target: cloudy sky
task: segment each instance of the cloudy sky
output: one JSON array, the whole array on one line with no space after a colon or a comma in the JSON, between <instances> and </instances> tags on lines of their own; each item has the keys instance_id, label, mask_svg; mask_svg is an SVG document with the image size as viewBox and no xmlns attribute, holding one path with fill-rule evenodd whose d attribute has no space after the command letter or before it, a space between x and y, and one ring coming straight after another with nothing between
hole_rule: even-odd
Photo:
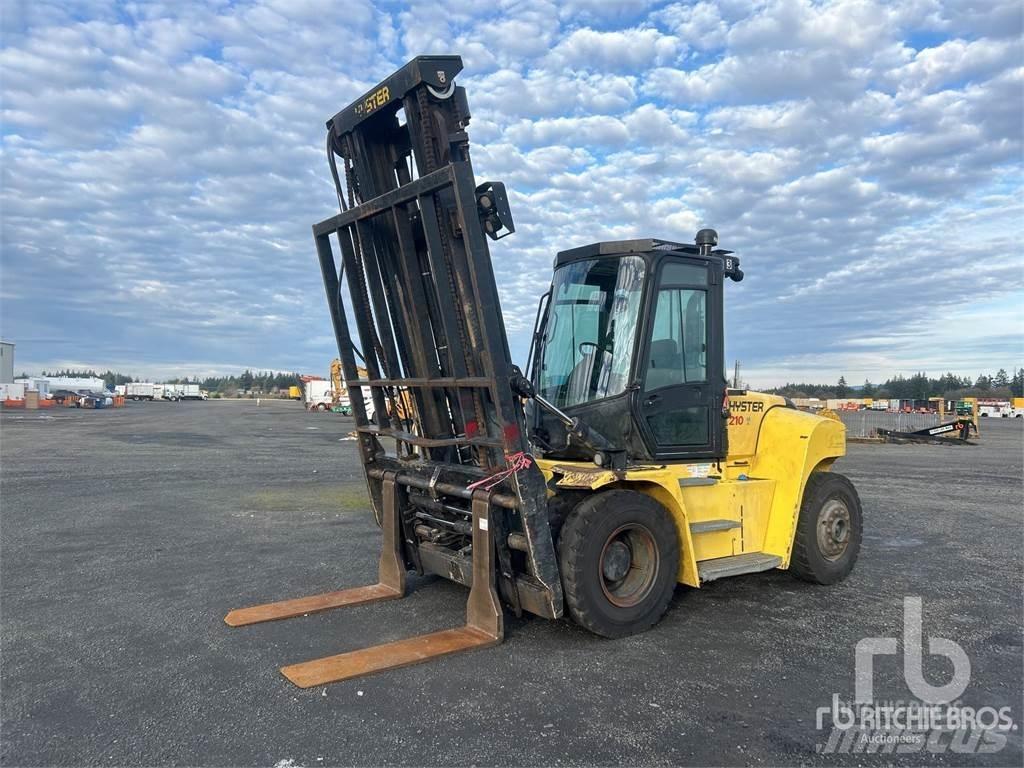
<instances>
[{"instance_id":1,"label":"cloudy sky","mask_svg":"<svg viewBox=\"0 0 1024 768\"><path fill-rule=\"evenodd\" d=\"M17 344L17 370L71 364L152 376L234 372L246 366L325 373L334 348L309 226L335 212L323 145L324 120L415 54L444 52L464 56L477 177L506 181L519 231L492 248L513 355L523 361L537 298L549 281L553 252L595 240L650 236L691 241L698 228L711 225L742 258L747 280L727 286L728 360L741 359L748 383L766 385L793 379L862 381L920 369L971 374L1024 364L1022 298L1022 87L1024 83L1020 0L781 1L672 3L637 0L515 0L428 2L296 0L112 3L95 0L2 0L2 250L0 334Z\"/></svg>"}]
</instances>

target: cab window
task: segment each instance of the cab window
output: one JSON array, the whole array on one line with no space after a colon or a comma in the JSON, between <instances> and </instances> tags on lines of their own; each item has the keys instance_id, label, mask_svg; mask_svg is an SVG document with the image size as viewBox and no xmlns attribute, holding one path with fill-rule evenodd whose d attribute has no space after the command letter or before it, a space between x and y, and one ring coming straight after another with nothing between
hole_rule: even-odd
<instances>
[{"instance_id":1,"label":"cab window","mask_svg":"<svg viewBox=\"0 0 1024 768\"><path fill-rule=\"evenodd\" d=\"M707 324L706 320L707 290L699 285L706 285L708 271L704 267L673 263L664 266L655 302L654 317L645 370L644 390L649 392L660 388L707 381Z\"/></svg>"}]
</instances>

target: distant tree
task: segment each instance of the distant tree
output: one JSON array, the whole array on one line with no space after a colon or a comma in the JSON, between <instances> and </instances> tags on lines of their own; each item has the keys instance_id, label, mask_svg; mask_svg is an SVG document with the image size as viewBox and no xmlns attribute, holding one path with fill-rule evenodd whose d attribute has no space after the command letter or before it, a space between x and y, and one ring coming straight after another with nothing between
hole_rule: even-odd
<instances>
[{"instance_id":1,"label":"distant tree","mask_svg":"<svg viewBox=\"0 0 1024 768\"><path fill-rule=\"evenodd\" d=\"M238 386L244 390L251 390L254 382L254 377L252 373L249 369L246 369L242 375L238 378Z\"/></svg>"},{"instance_id":2,"label":"distant tree","mask_svg":"<svg viewBox=\"0 0 1024 768\"><path fill-rule=\"evenodd\" d=\"M827 384L787 382L784 386L763 390L770 393L796 398L813 397L823 399L833 397L848 397L855 394L882 399L908 399L921 400L934 396L944 396L948 399L958 399L971 396L1007 398L1011 397L1024 397L1024 368L1014 367L1012 377L1003 369L993 377L982 374L976 379L947 372L936 378L929 377L926 372L918 372L909 377L898 373L877 386L866 379L863 388L855 392L848 386L844 377L840 377L839 383L832 385ZM1004 374L1007 383L1002 384Z\"/></svg>"},{"instance_id":3,"label":"distant tree","mask_svg":"<svg viewBox=\"0 0 1024 768\"><path fill-rule=\"evenodd\" d=\"M103 379L108 390L112 390L115 386L132 382L133 377L109 370L106 371L98 377Z\"/></svg>"},{"instance_id":4,"label":"distant tree","mask_svg":"<svg viewBox=\"0 0 1024 768\"><path fill-rule=\"evenodd\" d=\"M932 386L932 379L931 381L925 372L917 372L908 380L909 392L906 396L911 399L923 400L929 397Z\"/></svg>"},{"instance_id":5,"label":"distant tree","mask_svg":"<svg viewBox=\"0 0 1024 768\"><path fill-rule=\"evenodd\" d=\"M963 388L970 385L970 381L966 381L961 377L956 375L951 372L947 372L935 381L935 395L942 395Z\"/></svg>"},{"instance_id":6,"label":"distant tree","mask_svg":"<svg viewBox=\"0 0 1024 768\"><path fill-rule=\"evenodd\" d=\"M890 397L894 399L904 399L908 397L909 387L907 380L902 374L898 374L886 381L884 388L890 393Z\"/></svg>"},{"instance_id":7,"label":"distant tree","mask_svg":"<svg viewBox=\"0 0 1024 768\"><path fill-rule=\"evenodd\" d=\"M1013 377L1012 377L1010 386L1012 395L1014 397L1024 397L1024 368L1020 369L1015 368Z\"/></svg>"}]
</instances>

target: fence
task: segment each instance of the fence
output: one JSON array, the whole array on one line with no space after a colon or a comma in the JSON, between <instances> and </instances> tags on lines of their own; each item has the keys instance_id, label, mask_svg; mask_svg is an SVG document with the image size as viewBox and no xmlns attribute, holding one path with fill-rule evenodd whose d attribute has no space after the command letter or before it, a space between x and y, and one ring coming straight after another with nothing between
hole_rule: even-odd
<instances>
[{"instance_id":1,"label":"fence","mask_svg":"<svg viewBox=\"0 0 1024 768\"><path fill-rule=\"evenodd\" d=\"M911 413L880 411L863 410L859 411L837 411L838 415L846 427L848 437L875 437L878 428L904 432L910 432L938 425L940 422L938 413Z\"/></svg>"}]
</instances>

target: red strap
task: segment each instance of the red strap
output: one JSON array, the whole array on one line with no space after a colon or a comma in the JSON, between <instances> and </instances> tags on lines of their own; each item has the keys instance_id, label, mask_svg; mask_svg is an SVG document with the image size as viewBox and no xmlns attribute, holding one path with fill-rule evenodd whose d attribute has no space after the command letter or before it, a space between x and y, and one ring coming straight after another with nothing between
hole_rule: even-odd
<instances>
[{"instance_id":1,"label":"red strap","mask_svg":"<svg viewBox=\"0 0 1024 768\"><path fill-rule=\"evenodd\" d=\"M473 483L467 486L467 490L475 490L479 488L487 491L491 490L503 481L521 470L528 468L532 465L532 458L524 452L518 452L510 456L506 456L506 460L507 468Z\"/></svg>"}]
</instances>

